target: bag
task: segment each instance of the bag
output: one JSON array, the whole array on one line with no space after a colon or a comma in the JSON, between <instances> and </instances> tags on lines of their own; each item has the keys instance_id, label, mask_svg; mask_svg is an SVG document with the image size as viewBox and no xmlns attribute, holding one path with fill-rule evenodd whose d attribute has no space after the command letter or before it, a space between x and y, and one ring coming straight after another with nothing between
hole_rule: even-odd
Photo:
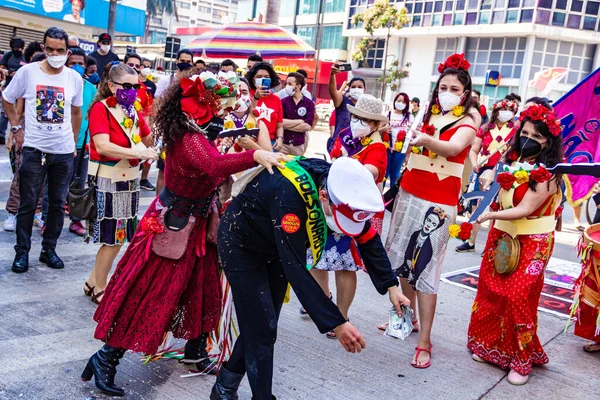
<instances>
[{"instance_id":1,"label":"bag","mask_svg":"<svg viewBox=\"0 0 600 400\"><path fill-rule=\"evenodd\" d=\"M89 180L87 188L79 189L77 185L79 181L84 158L85 158L83 153L79 159L76 174L69 188L67 199L69 210L69 215L77 219L93 221L97 218L96 189L96 181ZM82 152L85 152L86 143L89 130L86 132L82 148ZM96 173L96 180L98 175Z\"/></svg>"},{"instance_id":2,"label":"bag","mask_svg":"<svg viewBox=\"0 0 600 400\"><path fill-rule=\"evenodd\" d=\"M506 233L498 239L496 243L496 249L494 261L494 265L495 271L501 274L509 274L513 272L518 265L520 256L520 243L517 239L510 236L510 235Z\"/></svg>"},{"instance_id":3,"label":"bag","mask_svg":"<svg viewBox=\"0 0 600 400\"><path fill-rule=\"evenodd\" d=\"M207 218L206 235L207 242L215 246L217 245L218 232L220 221L220 217L218 208L215 202L213 202L210 208L209 214Z\"/></svg>"},{"instance_id":4,"label":"bag","mask_svg":"<svg viewBox=\"0 0 600 400\"><path fill-rule=\"evenodd\" d=\"M189 237L196 220L194 216L189 215L182 217L177 216L172 213L170 208L164 208L159 217L159 222L165 227L164 232L153 236L152 243L152 251L157 255L168 259L177 260L181 258L187 249Z\"/></svg>"}]
</instances>

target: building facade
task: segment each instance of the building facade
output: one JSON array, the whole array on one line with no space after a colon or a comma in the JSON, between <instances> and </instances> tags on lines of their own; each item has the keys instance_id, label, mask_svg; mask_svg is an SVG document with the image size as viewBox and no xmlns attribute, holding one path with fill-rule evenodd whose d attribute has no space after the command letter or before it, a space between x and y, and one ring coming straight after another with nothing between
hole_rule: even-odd
<instances>
[{"instance_id":1,"label":"building facade","mask_svg":"<svg viewBox=\"0 0 600 400\"><path fill-rule=\"evenodd\" d=\"M489 105L509 93L518 93L524 98L540 95L555 100L568 91L592 71L600 66L600 45L599 2L595 0L414 0L402 1L390 0L390 3L407 7L412 21L402 29L393 33L389 45L388 62L396 60L402 63L411 63L410 76L402 81L400 91L404 91L411 97L428 98L438 76L437 65L452 53L464 53L472 65L470 72L473 78L474 88L489 98ZM368 34L362 29L351 24L353 14L364 11L375 0L347 0L343 35L349 38L349 55L357 43ZM384 54L385 38L384 32L377 32L375 48L369 52L368 59L371 70L356 69L355 74L368 76L368 90L377 94L376 76L381 74ZM528 86L538 72L556 67L568 69L565 77L547 94ZM501 78L498 86L485 86L486 71L500 71Z\"/></svg>"}]
</instances>

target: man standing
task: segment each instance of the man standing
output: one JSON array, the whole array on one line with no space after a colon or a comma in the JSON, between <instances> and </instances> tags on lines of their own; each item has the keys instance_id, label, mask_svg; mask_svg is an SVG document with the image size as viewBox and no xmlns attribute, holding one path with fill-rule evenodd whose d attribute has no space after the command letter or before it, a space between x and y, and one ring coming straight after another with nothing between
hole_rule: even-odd
<instances>
[{"instance_id":1,"label":"man standing","mask_svg":"<svg viewBox=\"0 0 600 400\"><path fill-rule=\"evenodd\" d=\"M26 64L23 52L24 52L25 44L24 40L20 38L14 38L10 40L10 46L11 50L5 53L0 60L0 66L12 73L18 70L22 66Z\"/></svg>"},{"instance_id":2,"label":"man standing","mask_svg":"<svg viewBox=\"0 0 600 400\"><path fill-rule=\"evenodd\" d=\"M254 54L250 56L249 56L247 60L246 70L248 71L253 68L253 66L257 63L263 62L263 58L259 55L258 54Z\"/></svg>"},{"instance_id":3,"label":"man standing","mask_svg":"<svg viewBox=\"0 0 600 400\"><path fill-rule=\"evenodd\" d=\"M70 47L71 54L68 58L66 66L72 69L80 75L83 83L82 110L85 110L78 136L76 146L77 157L73 159L73 173L71 181L76 180L76 187L80 189L84 189L87 179L88 163L89 155L87 149L87 144L89 144L88 125L88 111L96 94L97 90L95 86L83 78L87 62L87 58L85 53L80 47ZM70 215L71 222L69 226L69 231L79 236L84 236L86 230L81 220Z\"/></svg>"},{"instance_id":4,"label":"man standing","mask_svg":"<svg viewBox=\"0 0 600 400\"><path fill-rule=\"evenodd\" d=\"M203 72L207 69L206 64L202 59L199 59L195 61L195 65L196 71L197 74L201 74Z\"/></svg>"},{"instance_id":5,"label":"man standing","mask_svg":"<svg viewBox=\"0 0 600 400\"><path fill-rule=\"evenodd\" d=\"M82 121L82 100L83 81L78 73L64 66L70 54L68 47L68 35L64 30L53 26L44 33L44 50L46 57L44 61L23 66L14 76L14 82L3 91L3 105L12 127L11 131L16 139L18 147L23 149L21 166L19 170L20 178L19 192L21 196L17 221L17 243L15 247L16 254L12 268L14 272L20 273L28 271L33 220L39 194L46 178L48 186L49 211L42 243L42 250L39 260L52 268L59 269L65 266L56 253L55 248L63 226L65 201L68 188L71 181L75 148ZM18 98L25 99L25 117L26 135L20 125L15 104Z\"/></svg>"},{"instance_id":6,"label":"man standing","mask_svg":"<svg viewBox=\"0 0 600 400\"><path fill-rule=\"evenodd\" d=\"M420 99L416 97L413 97L411 101L411 105L412 107L411 111L414 118L419 111L420 109Z\"/></svg>"},{"instance_id":7,"label":"man standing","mask_svg":"<svg viewBox=\"0 0 600 400\"><path fill-rule=\"evenodd\" d=\"M224 72L236 72L237 68L237 66L234 61L230 59L226 59L221 62L219 71Z\"/></svg>"},{"instance_id":8,"label":"man standing","mask_svg":"<svg viewBox=\"0 0 600 400\"><path fill-rule=\"evenodd\" d=\"M99 49L90 54L91 57L94 58L97 64L97 72L100 78L102 78L105 66L110 63L114 61L118 61L119 57L115 53L111 51L112 37L107 33L103 33L99 35L97 44Z\"/></svg>"},{"instance_id":9,"label":"man standing","mask_svg":"<svg viewBox=\"0 0 600 400\"><path fill-rule=\"evenodd\" d=\"M142 64L140 72L140 82L144 84L153 98L155 97L156 91L156 84L152 80L152 69L151 65L152 65L151 61L145 58L142 58Z\"/></svg>"},{"instance_id":10,"label":"man standing","mask_svg":"<svg viewBox=\"0 0 600 400\"><path fill-rule=\"evenodd\" d=\"M284 132L282 145L277 150L285 154L296 155L304 155L308 144L308 133L312 128L315 112L315 106L312 100L307 98L303 94L302 89L305 84L304 77L298 73L290 73L287 78L285 90L287 95L282 101L283 115L283 124Z\"/></svg>"},{"instance_id":11,"label":"man standing","mask_svg":"<svg viewBox=\"0 0 600 400\"><path fill-rule=\"evenodd\" d=\"M301 91L303 96L309 99L310 100L312 100L312 96L310 92L307 89L306 81L308 76L307 75L306 71L302 69L298 69L295 73L302 75L305 83ZM280 90L277 94L282 100L287 97L289 96L288 92L285 87Z\"/></svg>"},{"instance_id":12,"label":"man standing","mask_svg":"<svg viewBox=\"0 0 600 400\"><path fill-rule=\"evenodd\" d=\"M178 72L173 75L164 77L158 82L155 97L157 98L161 97L165 90L174 82L178 80L183 76L184 72L190 70L193 66L193 55L191 51L186 49L182 49L177 53L176 66Z\"/></svg>"}]
</instances>

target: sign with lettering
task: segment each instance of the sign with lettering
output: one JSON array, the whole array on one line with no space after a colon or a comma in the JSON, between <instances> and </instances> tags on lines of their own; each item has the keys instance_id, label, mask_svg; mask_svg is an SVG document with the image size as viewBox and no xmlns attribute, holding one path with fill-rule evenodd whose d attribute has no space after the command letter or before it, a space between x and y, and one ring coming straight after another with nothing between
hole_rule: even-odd
<instances>
[{"instance_id":1,"label":"sign with lettering","mask_svg":"<svg viewBox=\"0 0 600 400\"><path fill-rule=\"evenodd\" d=\"M495 87L499 86L501 78L499 71L492 70L488 70L486 73L485 80L485 86L494 87Z\"/></svg>"}]
</instances>

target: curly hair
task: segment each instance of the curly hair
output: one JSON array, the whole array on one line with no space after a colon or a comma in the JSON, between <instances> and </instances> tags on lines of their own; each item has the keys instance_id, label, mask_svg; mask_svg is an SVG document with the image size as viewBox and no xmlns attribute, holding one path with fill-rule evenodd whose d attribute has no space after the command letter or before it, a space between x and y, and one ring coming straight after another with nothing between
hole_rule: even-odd
<instances>
[{"instance_id":1,"label":"curly hair","mask_svg":"<svg viewBox=\"0 0 600 400\"><path fill-rule=\"evenodd\" d=\"M548 127L544 122L536 120L532 120L527 116L521 123L515 135L510 142L509 146L503 157L503 162L510 163L509 157L511 153L521 154L521 145L520 143L521 133L526 122L530 122L536 131L544 136L547 140L547 145L536 157L534 162L538 164L542 163L548 167L552 167L563 161L563 155L562 136L560 135L556 136L552 135ZM556 184L560 187L562 183L562 174L556 174ZM528 184L530 188L534 191L536 190L537 182L530 180Z\"/></svg>"},{"instance_id":2,"label":"curly hair","mask_svg":"<svg viewBox=\"0 0 600 400\"><path fill-rule=\"evenodd\" d=\"M273 69L272 65L266 62L260 62L256 63L250 71L248 71L245 77L249 82L251 90L256 90L254 79L256 75L259 70L266 70L269 74L271 81L271 87L269 88L274 88L280 85L280 80L278 75L274 69Z\"/></svg>"},{"instance_id":3,"label":"curly hair","mask_svg":"<svg viewBox=\"0 0 600 400\"><path fill-rule=\"evenodd\" d=\"M443 73L440 74L432 93L429 106L423 120L424 123L429 123L432 113L431 108L438 103L438 98L440 82L445 77L449 75L456 76L464 87L464 91L468 91L462 104L462 105L470 117L474 120L474 115L468 111L474 108L474 109L478 110L479 105L472 97L472 80L468 71L453 69L455 68L446 68ZM480 112L476 111L477 115Z\"/></svg>"}]
</instances>

